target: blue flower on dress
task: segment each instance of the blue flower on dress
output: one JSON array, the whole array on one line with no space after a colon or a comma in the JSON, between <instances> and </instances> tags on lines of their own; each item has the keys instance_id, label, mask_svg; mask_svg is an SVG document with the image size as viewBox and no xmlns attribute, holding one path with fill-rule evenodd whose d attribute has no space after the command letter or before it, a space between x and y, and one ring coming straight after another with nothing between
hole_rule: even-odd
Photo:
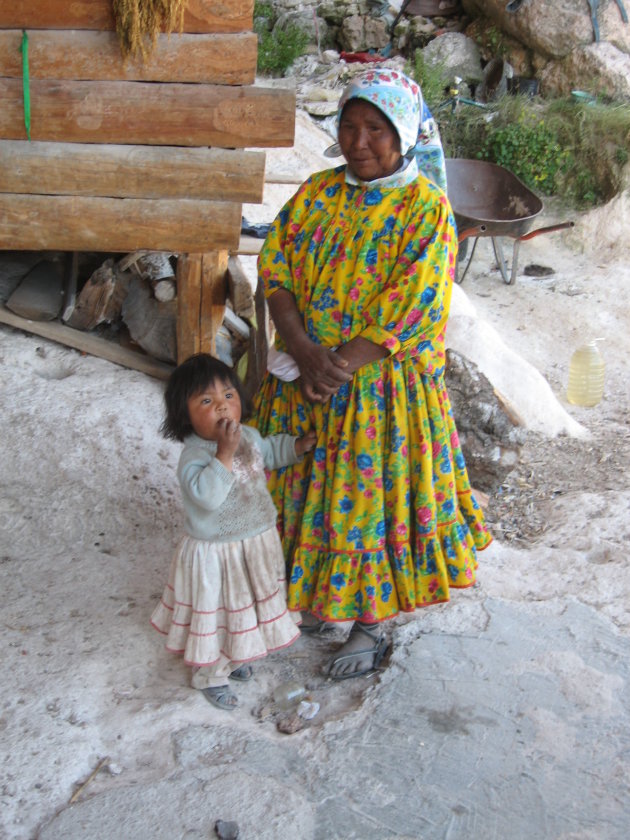
<instances>
[{"instance_id":1,"label":"blue flower on dress","mask_svg":"<svg viewBox=\"0 0 630 840\"><path fill-rule=\"evenodd\" d=\"M458 576L459 572L458 568L454 565L452 564L448 564L447 567L448 573L452 580L456 580Z\"/></svg>"},{"instance_id":2,"label":"blue flower on dress","mask_svg":"<svg viewBox=\"0 0 630 840\"><path fill-rule=\"evenodd\" d=\"M370 455L362 453L357 456L356 461L357 465L360 470L364 470L372 468L373 461Z\"/></svg>"},{"instance_id":3,"label":"blue flower on dress","mask_svg":"<svg viewBox=\"0 0 630 840\"><path fill-rule=\"evenodd\" d=\"M381 598L383 602L387 603L391 594L393 589L392 585L388 582L384 582L381 586Z\"/></svg>"},{"instance_id":4,"label":"blue flower on dress","mask_svg":"<svg viewBox=\"0 0 630 840\"><path fill-rule=\"evenodd\" d=\"M286 260L282 252L281 251L277 251L274 255L273 260L273 264L276 265L279 263L285 264L286 266Z\"/></svg>"},{"instance_id":5,"label":"blue flower on dress","mask_svg":"<svg viewBox=\"0 0 630 840\"><path fill-rule=\"evenodd\" d=\"M287 222L289 218L289 213L288 209L285 208L280 211L278 215L278 218L281 225L285 225Z\"/></svg>"},{"instance_id":6,"label":"blue flower on dress","mask_svg":"<svg viewBox=\"0 0 630 840\"><path fill-rule=\"evenodd\" d=\"M430 305L434 300L436 296L436 290L432 287L426 287L421 296L421 302L425 305Z\"/></svg>"},{"instance_id":7,"label":"blue flower on dress","mask_svg":"<svg viewBox=\"0 0 630 840\"><path fill-rule=\"evenodd\" d=\"M374 189L366 191L364 199L364 203L368 206L374 206L378 204L382 201L383 197L382 193L377 189Z\"/></svg>"},{"instance_id":8,"label":"blue flower on dress","mask_svg":"<svg viewBox=\"0 0 630 840\"><path fill-rule=\"evenodd\" d=\"M316 528L322 527L324 524L324 516L323 512L319 511L314 514L313 519L313 526Z\"/></svg>"},{"instance_id":9,"label":"blue flower on dress","mask_svg":"<svg viewBox=\"0 0 630 840\"><path fill-rule=\"evenodd\" d=\"M447 499L442 503L441 507L442 511L446 514L450 514L454 513L454 503L452 499Z\"/></svg>"},{"instance_id":10,"label":"blue flower on dress","mask_svg":"<svg viewBox=\"0 0 630 840\"><path fill-rule=\"evenodd\" d=\"M361 530L356 526L349 530L347 535L349 540L354 543L355 549L363 549L364 545L362 537L363 536Z\"/></svg>"},{"instance_id":11,"label":"blue flower on dress","mask_svg":"<svg viewBox=\"0 0 630 840\"><path fill-rule=\"evenodd\" d=\"M299 566L295 565L293 568L291 576L291 582L296 583L303 577L304 573L303 569Z\"/></svg>"},{"instance_id":12,"label":"blue flower on dress","mask_svg":"<svg viewBox=\"0 0 630 840\"><path fill-rule=\"evenodd\" d=\"M354 503L349 497L345 496L339 503L340 510L343 512L349 512L354 508Z\"/></svg>"},{"instance_id":13,"label":"blue flower on dress","mask_svg":"<svg viewBox=\"0 0 630 840\"><path fill-rule=\"evenodd\" d=\"M435 574L437 570L436 563L434 558L427 558L425 569L427 574L431 575Z\"/></svg>"},{"instance_id":14,"label":"blue flower on dress","mask_svg":"<svg viewBox=\"0 0 630 840\"><path fill-rule=\"evenodd\" d=\"M339 304L338 300L334 295L331 289L327 288L322 293L318 300L312 300L311 303L313 309L321 311L329 311L338 308Z\"/></svg>"},{"instance_id":15,"label":"blue flower on dress","mask_svg":"<svg viewBox=\"0 0 630 840\"><path fill-rule=\"evenodd\" d=\"M386 528L384 520L380 520L376 525L375 532L377 536L382 537L384 536L386 532Z\"/></svg>"},{"instance_id":16,"label":"blue flower on dress","mask_svg":"<svg viewBox=\"0 0 630 840\"><path fill-rule=\"evenodd\" d=\"M370 248L366 254L365 261L367 265L376 265L378 258L378 253L376 249Z\"/></svg>"},{"instance_id":17,"label":"blue flower on dress","mask_svg":"<svg viewBox=\"0 0 630 840\"><path fill-rule=\"evenodd\" d=\"M455 456L455 463L457 467L457 468L461 470L465 468L465 461L463 455L460 450L458 451Z\"/></svg>"},{"instance_id":18,"label":"blue flower on dress","mask_svg":"<svg viewBox=\"0 0 630 840\"><path fill-rule=\"evenodd\" d=\"M345 586L346 580L346 576L342 573L337 573L332 575L330 579L331 584L335 589L339 590Z\"/></svg>"},{"instance_id":19,"label":"blue flower on dress","mask_svg":"<svg viewBox=\"0 0 630 840\"><path fill-rule=\"evenodd\" d=\"M326 451L325 447L316 447L314 451L314 460L317 462L324 462L326 455Z\"/></svg>"},{"instance_id":20,"label":"blue flower on dress","mask_svg":"<svg viewBox=\"0 0 630 840\"><path fill-rule=\"evenodd\" d=\"M325 189L325 195L329 198L333 198L341 188L341 184L336 184Z\"/></svg>"}]
</instances>

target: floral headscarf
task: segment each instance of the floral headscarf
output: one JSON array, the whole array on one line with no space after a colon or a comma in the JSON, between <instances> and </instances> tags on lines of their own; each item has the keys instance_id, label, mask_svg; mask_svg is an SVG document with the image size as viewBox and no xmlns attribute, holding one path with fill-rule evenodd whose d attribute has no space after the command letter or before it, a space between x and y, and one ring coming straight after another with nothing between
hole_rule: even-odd
<instances>
[{"instance_id":1,"label":"floral headscarf","mask_svg":"<svg viewBox=\"0 0 630 840\"><path fill-rule=\"evenodd\" d=\"M390 120L397 132L400 139L402 156L406 155L416 144L419 130L422 105L422 96L420 88L417 83L398 71L394 70L372 69L358 76L346 86L339 101L337 115L337 128L338 128L344 106L352 99L363 99L376 107Z\"/></svg>"},{"instance_id":2,"label":"floral headscarf","mask_svg":"<svg viewBox=\"0 0 630 840\"><path fill-rule=\"evenodd\" d=\"M423 99L420 87L417 83L399 71L391 69L371 69L354 78L345 88L339 101L336 120L338 129L342 111L349 100L356 98L363 99L376 107L390 120L397 132L401 143L401 154L408 158L415 158L420 172L446 192L446 177L444 155L437 125ZM328 157L338 157L342 152L337 143L324 152Z\"/></svg>"}]
</instances>

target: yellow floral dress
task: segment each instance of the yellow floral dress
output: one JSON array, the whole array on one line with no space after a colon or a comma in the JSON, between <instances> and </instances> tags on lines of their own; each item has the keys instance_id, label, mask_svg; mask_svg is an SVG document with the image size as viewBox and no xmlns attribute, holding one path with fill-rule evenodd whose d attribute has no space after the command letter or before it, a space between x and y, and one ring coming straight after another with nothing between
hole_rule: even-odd
<instances>
[{"instance_id":1,"label":"yellow floral dress","mask_svg":"<svg viewBox=\"0 0 630 840\"><path fill-rule=\"evenodd\" d=\"M268 485L279 513L278 526L290 572L289 609L309 611L327 621L363 620L376 623L399 613L448 600L450 587L469 587L475 582L476 550L486 547L491 539L471 490L444 382L444 337L454 273L457 244L452 215L445 195L421 176L402 186L346 183L344 166L313 175L279 213L267 236L257 266L268 297L281 287L293 293L310 339L334 349L358 335L388 349L390 356L365 365L325 404L311 404L303 398L297 381L284 382L267 373L255 402L254 423L263 435L286 433L299 435L314 427L318 446L300 463L271 473ZM287 350L277 336L276 349Z\"/></svg>"}]
</instances>

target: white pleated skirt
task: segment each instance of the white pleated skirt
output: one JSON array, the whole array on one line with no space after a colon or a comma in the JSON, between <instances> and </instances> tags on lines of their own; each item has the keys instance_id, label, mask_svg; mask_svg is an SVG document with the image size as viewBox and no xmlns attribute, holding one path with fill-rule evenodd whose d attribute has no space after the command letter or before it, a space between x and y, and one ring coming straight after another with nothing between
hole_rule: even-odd
<instances>
[{"instance_id":1,"label":"white pleated skirt","mask_svg":"<svg viewBox=\"0 0 630 840\"><path fill-rule=\"evenodd\" d=\"M278 533L275 527L259 535L240 541L219 543L197 540L186 535L180 542L172 562L168 581L161 600L152 613L151 622L155 629L166 636L166 647L169 651L183 655L185 663L194 667L214 665L224 657L237 664L252 661L291 644L299 637L299 614L287 610L285 564Z\"/></svg>"}]
</instances>

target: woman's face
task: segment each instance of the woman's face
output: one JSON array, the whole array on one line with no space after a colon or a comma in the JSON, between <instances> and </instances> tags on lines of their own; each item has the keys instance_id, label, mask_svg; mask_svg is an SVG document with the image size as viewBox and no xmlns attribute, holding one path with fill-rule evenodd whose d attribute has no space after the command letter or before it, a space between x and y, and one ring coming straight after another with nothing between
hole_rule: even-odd
<instances>
[{"instance_id":1,"label":"woman's face","mask_svg":"<svg viewBox=\"0 0 630 840\"><path fill-rule=\"evenodd\" d=\"M397 170L401 160L400 141L397 133L387 118L374 106L365 100L353 99L344 106L339 124L338 141L344 156L353 173L362 181L371 181L391 174Z\"/></svg>"},{"instance_id":2,"label":"woman's face","mask_svg":"<svg viewBox=\"0 0 630 840\"><path fill-rule=\"evenodd\" d=\"M237 390L230 383L219 380L215 380L200 392L190 397L187 402L188 413L193 429L198 436L206 440L216 440L219 421L224 420L232 420L239 424L241 417L241 401Z\"/></svg>"}]
</instances>

